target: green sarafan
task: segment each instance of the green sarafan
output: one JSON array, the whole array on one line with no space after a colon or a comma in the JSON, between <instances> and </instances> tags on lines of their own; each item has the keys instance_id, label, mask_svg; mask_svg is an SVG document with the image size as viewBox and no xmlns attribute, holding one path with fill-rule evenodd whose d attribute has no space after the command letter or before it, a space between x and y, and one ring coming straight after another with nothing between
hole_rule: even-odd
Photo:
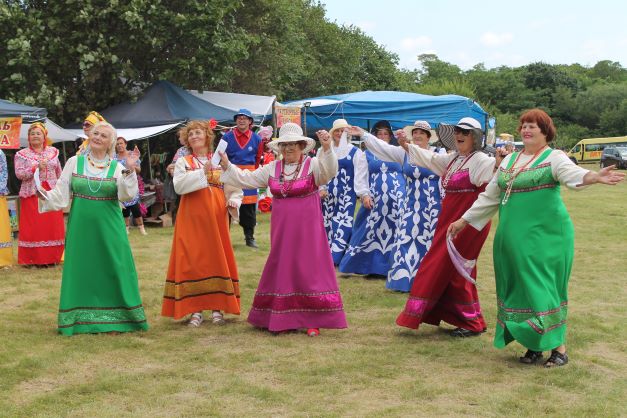
<instances>
[{"instance_id":1,"label":"green sarafan","mask_svg":"<svg viewBox=\"0 0 627 418\"><path fill-rule=\"evenodd\" d=\"M517 362L525 349L515 343L499 351L492 347L496 313L491 234L479 259L478 288L489 331L478 338L455 340L446 335L447 325L422 327L417 331L402 329L394 323L408 296L386 290L383 281L338 275L349 324L348 330L322 330L320 337L310 338L303 333L272 334L252 327L245 321L269 248L269 214L259 215L257 236L260 247L256 252L246 247L240 227L234 226L231 230L241 282L242 317L226 316L226 326L218 327L207 321L196 329L160 316L164 281L172 238L173 228L151 229L147 238L131 229L130 239L139 276L140 288L150 327L149 331L114 335L79 335L66 338L55 333L62 267L28 269L16 266L0 271L0 342L0 416L50 417L265 416L622 416L625 409L625 347L622 333L627 303L624 290L627 211L627 183L612 187L593 187L583 192L561 191L576 228L575 259L570 282L568 344L570 363L562 368L525 367Z\"/></svg>"}]
</instances>

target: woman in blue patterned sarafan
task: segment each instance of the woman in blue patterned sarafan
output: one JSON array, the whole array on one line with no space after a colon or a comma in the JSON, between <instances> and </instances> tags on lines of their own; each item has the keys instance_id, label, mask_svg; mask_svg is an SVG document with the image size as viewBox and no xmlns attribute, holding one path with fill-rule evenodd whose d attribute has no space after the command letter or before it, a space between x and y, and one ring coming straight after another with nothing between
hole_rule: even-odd
<instances>
[{"instance_id":1,"label":"woman in blue patterned sarafan","mask_svg":"<svg viewBox=\"0 0 627 418\"><path fill-rule=\"evenodd\" d=\"M348 247L339 265L339 271L343 273L353 273L386 277L391 267L391 254L394 249L394 244L397 221L404 210L405 180L400 163L388 162L378 159L371 151L365 151L364 155L367 162L367 170L357 172L357 191L367 187L370 192L361 196L361 206L356 217L350 242ZM390 143L393 138L391 126L388 121L379 121L374 125L373 132L380 142Z\"/></svg>"},{"instance_id":2,"label":"woman in blue patterned sarafan","mask_svg":"<svg viewBox=\"0 0 627 418\"><path fill-rule=\"evenodd\" d=\"M329 132L323 131L316 132L318 136L330 136L333 141L332 145L338 158L338 174L326 185L320 187L320 195L322 202L323 221L332 255L334 266L339 264L348 246L352 233L356 207L357 196L367 195L369 191L366 183L362 190L357 190L356 173L367 170L367 163L361 150L349 143L346 131L350 126L345 119L338 119L333 122L333 126ZM321 147L317 153L321 153Z\"/></svg>"},{"instance_id":3,"label":"woman in blue patterned sarafan","mask_svg":"<svg viewBox=\"0 0 627 418\"><path fill-rule=\"evenodd\" d=\"M396 291L409 292L420 262L430 248L440 211L441 201L439 182L439 176L428 169L410 164L407 155L401 147L393 146L383 142L357 128L350 134L362 137L369 151L384 161L401 163L406 183L406 192L402 206L402 211L397 221L394 245L390 257L391 268L387 275L386 288ZM427 121L417 121L412 125L396 132L398 137L411 138L411 143L425 149L440 152L433 147L429 147L429 141L431 137L431 127Z\"/></svg>"}]
</instances>

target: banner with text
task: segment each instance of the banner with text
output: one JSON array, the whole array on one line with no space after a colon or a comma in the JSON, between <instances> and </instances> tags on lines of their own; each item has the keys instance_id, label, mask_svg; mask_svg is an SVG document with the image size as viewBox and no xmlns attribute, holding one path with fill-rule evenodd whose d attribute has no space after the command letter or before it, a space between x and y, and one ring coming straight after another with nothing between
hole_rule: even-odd
<instances>
[{"instance_id":1,"label":"banner with text","mask_svg":"<svg viewBox=\"0 0 627 418\"><path fill-rule=\"evenodd\" d=\"M300 107L293 106L289 106L275 105L276 125L278 129L284 124L290 122L294 123L301 126L301 111Z\"/></svg>"},{"instance_id":2,"label":"banner with text","mask_svg":"<svg viewBox=\"0 0 627 418\"><path fill-rule=\"evenodd\" d=\"M20 132L22 121L22 117L0 117L0 148L5 149L20 149Z\"/></svg>"}]
</instances>

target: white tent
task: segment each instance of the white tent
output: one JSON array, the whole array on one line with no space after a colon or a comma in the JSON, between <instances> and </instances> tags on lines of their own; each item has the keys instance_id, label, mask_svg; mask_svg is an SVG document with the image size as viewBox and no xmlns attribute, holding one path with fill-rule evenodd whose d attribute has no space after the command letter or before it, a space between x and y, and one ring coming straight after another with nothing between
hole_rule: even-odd
<instances>
[{"instance_id":1,"label":"white tent","mask_svg":"<svg viewBox=\"0 0 627 418\"><path fill-rule=\"evenodd\" d=\"M232 110L237 111L242 108L246 108L252 112L256 123L260 123L265 117L272 114L272 106L277 96L264 96L244 94L206 91L201 93L196 90L188 90L188 92L201 99L218 106Z\"/></svg>"},{"instance_id":2,"label":"white tent","mask_svg":"<svg viewBox=\"0 0 627 418\"><path fill-rule=\"evenodd\" d=\"M145 139L162 134L175 128L181 125L180 123L173 123L175 124L170 124L137 128L123 128L117 129L117 135L124 138L128 141L134 140ZM85 137L82 129L69 129L66 131L70 132L78 137Z\"/></svg>"}]
</instances>

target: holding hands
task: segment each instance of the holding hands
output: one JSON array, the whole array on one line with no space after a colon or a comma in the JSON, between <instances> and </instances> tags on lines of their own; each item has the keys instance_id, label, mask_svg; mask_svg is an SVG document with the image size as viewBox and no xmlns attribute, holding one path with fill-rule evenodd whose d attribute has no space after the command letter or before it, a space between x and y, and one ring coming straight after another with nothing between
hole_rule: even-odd
<instances>
[{"instance_id":1,"label":"holding hands","mask_svg":"<svg viewBox=\"0 0 627 418\"><path fill-rule=\"evenodd\" d=\"M331 137L329 133L327 131L321 130L322 131L317 131L316 133L321 143L322 147L324 151L328 151L331 147Z\"/></svg>"},{"instance_id":2,"label":"holding hands","mask_svg":"<svg viewBox=\"0 0 627 418\"><path fill-rule=\"evenodd\" d=\"M350 126L352 127L348 128L348 135L351 136L361 137L364 135L365 131L361 128L357 126Z\"/></svg>"}]
</instances>

